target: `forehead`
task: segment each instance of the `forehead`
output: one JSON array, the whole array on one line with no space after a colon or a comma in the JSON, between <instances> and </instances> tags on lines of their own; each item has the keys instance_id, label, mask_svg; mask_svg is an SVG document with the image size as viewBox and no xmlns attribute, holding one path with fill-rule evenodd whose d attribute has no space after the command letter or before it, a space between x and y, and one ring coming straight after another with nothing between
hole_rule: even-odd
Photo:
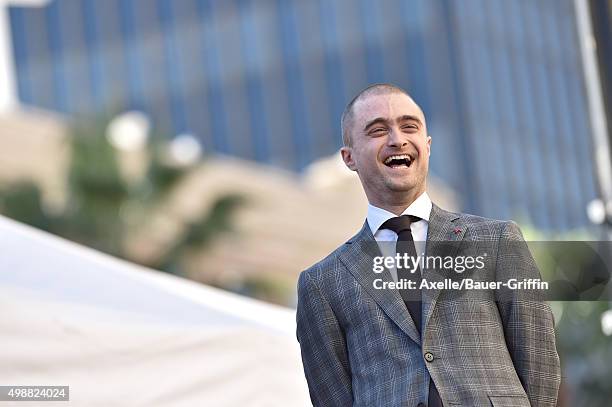
<instances>
[{"instance_id":1,"label":"forehead","mask_svg":"<svg viewBox=\"0 0 612 407\"><path fill-rule=\"evenodd\" d=\"M403 93L396 92L392 93L387 93L366 95L354 103L353 110L354 124L363 124L375 119L380 118L393 121L404 116L414 116L420 119L424 123L425 121L423 113L418 105L407 95Z\"/></svg>"}]
</instances>

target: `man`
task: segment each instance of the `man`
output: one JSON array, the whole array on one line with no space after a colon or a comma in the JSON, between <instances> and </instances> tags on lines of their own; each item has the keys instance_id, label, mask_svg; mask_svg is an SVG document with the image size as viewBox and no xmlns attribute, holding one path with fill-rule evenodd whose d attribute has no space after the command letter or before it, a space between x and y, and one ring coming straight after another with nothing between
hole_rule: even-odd
<instances>
[{"instance_id":1,"label":"man","mask_svg":"<svg viewBox=\"0 0 612 407\"><path fill-rule=\"evenodd\" d=\"M390 84L377 84L364 89L348 104L342 117L343 147L340 152L347 167L358 174L369 203L367 218L362 230L327 257L302 273L298 283L297 334L312 402L316 406L555 406L560 382L560 367L556 349L552 313L545 301L515 292L504 298L497 296L454 296L439 289L419 289L418 284L424 280L442 281L442 271L419 262L408 275L398 264L388 265L382 273L373 269L373 259L385 251L383 241L391 241L398 256L465 254L478 255L476 242L488 242L488 256L484 253L483 268L471 274L477 278L501 281L511 275L520 279L539 278L539 273L516 224L444 211L431 202L425 190L431 144L423 112L404 90ZM389 288L396 281L412 279L417 283L410 288Z\"/></svg>"}]
</instances>

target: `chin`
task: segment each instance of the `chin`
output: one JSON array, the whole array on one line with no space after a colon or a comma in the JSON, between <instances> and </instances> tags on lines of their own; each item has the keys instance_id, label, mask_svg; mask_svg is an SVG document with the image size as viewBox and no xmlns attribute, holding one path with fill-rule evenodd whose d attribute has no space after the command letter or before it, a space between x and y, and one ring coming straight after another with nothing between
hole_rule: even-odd
<instances>
[{"instance_id":1,"label":"chin","mask_svg":"<svg viewBox=\"0 0 612 407\"><path fill-rule=\"evenodd\" d=\"M386 184L387 188L395 192L408 192L414 190L416 186L417 186L415 182L411 182L394 180L387 180Z\"/></svg>"}]
</instances>

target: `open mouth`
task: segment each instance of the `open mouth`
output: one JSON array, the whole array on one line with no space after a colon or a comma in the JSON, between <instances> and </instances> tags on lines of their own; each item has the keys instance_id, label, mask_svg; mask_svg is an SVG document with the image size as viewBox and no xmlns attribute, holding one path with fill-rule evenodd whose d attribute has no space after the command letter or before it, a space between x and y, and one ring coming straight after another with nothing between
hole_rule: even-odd
<instances>
[{"instance_id":1,"label":"open mouth","mask_svg":"<svg viewBox=\"0 0 612 407\"><path fill-rule=\"evenodd\" d=\"M410 167L413 161L412 157L406 154L396 155L391 156L384 160L385 165L391 168L400 168L404 167L406 168Z\"/></svg>"}]
</instances>

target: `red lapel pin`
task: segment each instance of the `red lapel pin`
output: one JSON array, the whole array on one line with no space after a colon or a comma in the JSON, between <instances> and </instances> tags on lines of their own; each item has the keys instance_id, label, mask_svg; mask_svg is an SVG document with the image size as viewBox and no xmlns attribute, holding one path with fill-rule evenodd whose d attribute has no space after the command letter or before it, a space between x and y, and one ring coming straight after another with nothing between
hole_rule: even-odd
<instances>
[{"instance_id":1,"label":"red lapel pin","mask_svg":"<svg viewBox=\"0 0 612 407\"><path fill-rule=\"evenodd\" d=\"M454 234L457 235L461 233L462 231L461 229L457 228L456 227L453 231Z\"/></svg>"}]
</instances>

